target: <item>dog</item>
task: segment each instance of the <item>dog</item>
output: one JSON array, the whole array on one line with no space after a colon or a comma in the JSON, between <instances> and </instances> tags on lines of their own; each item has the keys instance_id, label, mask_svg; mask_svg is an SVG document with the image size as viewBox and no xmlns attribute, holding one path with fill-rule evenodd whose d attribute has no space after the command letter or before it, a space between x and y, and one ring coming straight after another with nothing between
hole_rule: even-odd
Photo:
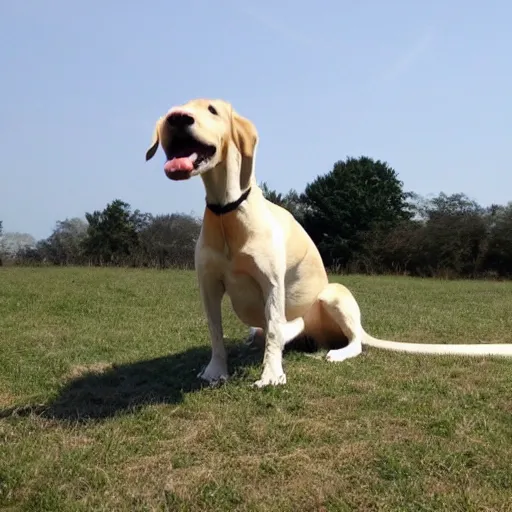
<instances>
[{"instance_id":1,"label":"dog","mask_svg":"<svg viewBox=\"0 0 512 512\"><path fill-rule=\"evenodd\" d=\"M328 349L326 360L333 362L341 362L360 355L363 344L381 349L428 354L489 355L512 356L512 344L418 344L377 339L366 333L362 326L360 309L352 293L343 285L329 282L319 251L307 233L288 211L265 198L255 179L255 160L260 137L254 124L236 112L230 103L223 100L195 99L180 106L173 107L155 123L151 144L146 153L146 161L150 160L161 145L167 159L163 169L170 180L183 180L201 176L206 192L206 204L201 231L195 249L195 265L203 308L207 321L211 344L210 362L198 376L213 385L228 379L228 363L225 349L221 313L221 301L226 293L238 318L251 329L249 338L264 337L264 352L261 377L254 384L258 388L287 383L282 361L282 353L287 344L301 337L312 338L317 345Z\"/></svg>"}]
</instances>

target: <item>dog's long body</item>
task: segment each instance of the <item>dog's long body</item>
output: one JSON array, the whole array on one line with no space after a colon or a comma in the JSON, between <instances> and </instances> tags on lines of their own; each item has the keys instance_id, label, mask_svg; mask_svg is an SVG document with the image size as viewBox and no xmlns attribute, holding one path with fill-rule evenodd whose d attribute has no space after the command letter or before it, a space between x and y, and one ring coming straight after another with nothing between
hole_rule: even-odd
<instances>
[{"instance_id":1,"label":"dog's long body","mask_svg":"<svg viewBox=\"0 0 512 512\"><path fill-rule=\"evenodd\" d=\"M164 170L170 179L178 180L200 175L205 185L207 202L200 236L196 248L195 261L203 307L207 318L212 348L211 361L199 376L212 383L228 378L227 358L223 340L221 302L225 293L229 296L234 310L242 322L251 327L252 337L258 333L264 336L265 346L262 376L255 384L259 387L286 383L286 377L282 365L282 351L286 344L300 336L309 336L319 346L329 348L326 360L339 362L361 354L363 344L390 350L432 354L499 355L512 356L512 344L449 345L405 343L375 339L362 328L359 306L350 291L341 284L329 283L320 254L309 236L289 212L265 199L255 180L254 168L258 137L256 129L251 122L237 114L225 101L199 99L171 109L157 121L151 145L146 154L146 160L152 158L160 144L168 157ZM343 348L330 348L344 344Z\"/></svg>"}]
</instances>

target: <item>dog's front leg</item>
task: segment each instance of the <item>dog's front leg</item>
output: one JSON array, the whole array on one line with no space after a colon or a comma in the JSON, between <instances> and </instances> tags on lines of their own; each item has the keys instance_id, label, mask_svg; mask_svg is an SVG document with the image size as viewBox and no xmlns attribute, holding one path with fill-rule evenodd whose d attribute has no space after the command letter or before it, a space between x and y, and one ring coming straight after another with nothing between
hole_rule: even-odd
<instances>
[{"instance_id":1,"label":"dog's front leg","mask_svg":"<svg viewBox=\"0 0 512 512\"><path fill-rule=\"evenodd\" d=\"M221 304L225 290L223 282L217 278L206 275L199 275L199 282L200 291L203 307L207 320L211 343L211 360L205 369L198 374L199 377L213 385L228 380L227 356L224 344L222 323Z\"/></svg>"},{"instance_id":2,"label":"dog's front leg","mask_svg":"<svg viewBox=\"0 0 512 512\"><path fill-rule=\"evenodd\" d=\"M257 387L262 387L270 385L286 384L286 377L282 365L282 352L284 344L283 334L280 327L284 320L284 287L279 286L277 282L268 290L265 307L266 325L264 358L263 359L263 370L261 378L253 384Z\"/></svg>"},{"instance_id":3,"label":"dog's front leg","mask_svg":"<svg viewBox=\"0 0 512 512\"><path fill-rule=\"evenodd\" d=\"M282 362L282 352L285 344L298 335L304 329L304 322L301 317L291 322L286 322L285 309L285 296L284 273L280 275L269 276L263 273L262 280L264 295L266 297L265 306L266 325L265 334L265 347L263 363L263 371L261 377L254 385L259 388L271 385L286 384L286 376L283 369Z\"/></svg>"}]
</instances>

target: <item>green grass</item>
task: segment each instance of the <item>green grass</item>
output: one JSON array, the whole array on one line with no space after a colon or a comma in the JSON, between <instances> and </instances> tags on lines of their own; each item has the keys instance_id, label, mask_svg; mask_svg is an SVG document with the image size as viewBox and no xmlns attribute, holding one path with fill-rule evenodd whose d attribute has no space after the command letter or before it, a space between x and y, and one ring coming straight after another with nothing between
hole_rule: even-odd
<instances>
[{"instance_id":1,"label":"green grass","mask_svg":"<svg viewBox=\"0 0 512 512\"><path fill-rule=\"evenodd\" d=\"M294 351L284 356L288 385L259 391L250 387L260 372L262 352L240 345L248 330L237 321L226 300L224 321L233 380L214 390L200 384L195 375L209 360L209 343L194 272L108 269L0 269L0 509L51 511L78 510L275 511L469 511L512 510L512 360L408 355L367 349L358 359L335 365ZM374 335L401 340L437 342L512 342L512 283L417 280L407 278L351 276L341 279L354 293L362 308L364 326Z\"/></svg>"}]
</instances>

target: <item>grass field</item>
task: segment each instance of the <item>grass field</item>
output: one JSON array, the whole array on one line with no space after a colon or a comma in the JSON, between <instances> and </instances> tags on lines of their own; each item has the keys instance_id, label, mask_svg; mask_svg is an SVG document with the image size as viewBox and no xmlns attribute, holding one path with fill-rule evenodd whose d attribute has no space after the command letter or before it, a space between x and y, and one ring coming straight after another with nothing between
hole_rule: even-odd
<instances>
[{"instance_id":1,"label":"grass field","mask_svg":"<svg viewBox=\"0 0 512 512\"><path fill-rule=\"evenodd\" d=\"M225 302L225 332L229 345L232 380L216 390L200 385L195 375L209 360L209 344L194 272L108 269L0 269L0 509L56 511L67 510L290 511L431 511L512 510L512 360L404 355L368 349L357 359L337 365L296 352L285 355L286 387L259 390L249 387L259 376L262 353L241 344L247 333ZM341 281L352 289L361 306L364 325L371 334L401 340L438 342L469 341L512 342L512 283L415 280L406 278L348 276Z\"/></svg>"}]
</instances>

